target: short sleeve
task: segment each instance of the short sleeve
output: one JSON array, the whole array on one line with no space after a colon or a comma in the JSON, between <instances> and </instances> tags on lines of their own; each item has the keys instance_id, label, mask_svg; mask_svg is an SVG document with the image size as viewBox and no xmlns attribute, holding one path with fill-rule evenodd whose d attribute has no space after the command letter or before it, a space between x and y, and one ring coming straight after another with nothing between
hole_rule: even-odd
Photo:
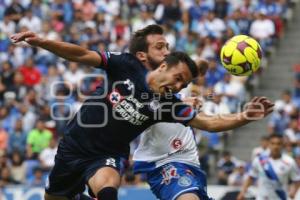
<instances>
[{"instance_id":1,"label":"short sleeve","mask_svg":"<svg viewBox=\"0 0 300 200\"><path fill-rule=\"evenodd\" d=\"M191 106L186 104L179 99L179 98L174 95L173 95L171 100L167 102L164 102L161 110L162 112L162 121L169 122L176 122L181 123L185 125L193 119L196 115L196 111Z\"/></svg>"},{"instance_id":2,"label":"short sleeve","mask_svg":"<svg viewBox=\"0 0 300 200\"><path fill-rule=\"evenodd\" d=\"M295 161L293 159L291 165L290 177L292 181L296 182L300 181L300 170Z\"/></svg>"},{"instance_id":3,"label":"short sleeve","mask_svg":"<svg viewBox=\"0 0 300 200\"><path fill-rule=\"evenodd\" d=\"M110 52L103 51L99 52L101 51L96 52L100 55L101 59L101 63L97 66L96 67L96 68L100 68L106 70L108 69L108 63L111 58L111 56Z\"/></svg>"},{"instance_id":4,"label":"short sleeve","mask_svg":"<svg viewBox=\"0 0 300 200\"><path fill-rule=\"evenodd\" d=\"M106 71L106 72L108 76L120 78L122 76L130 74L134 74L132 72L137 70L140 63L136 57L132 55L127 53L109 52L98 52L98 53L101 57L102 62L95 68L100 68Z\"/></svg>"},{"instance_id":5,"label":"short sleeve","mask_svg":"<svg viewBox=\"0 0 300 200\"><path fill-rule=\"evenodd\" d=\"M251 165L251 167L249 171L248 175L253 178L257 178L259 174L259 161L257 156L253 161Z\"/></svg>"}]
</instances>

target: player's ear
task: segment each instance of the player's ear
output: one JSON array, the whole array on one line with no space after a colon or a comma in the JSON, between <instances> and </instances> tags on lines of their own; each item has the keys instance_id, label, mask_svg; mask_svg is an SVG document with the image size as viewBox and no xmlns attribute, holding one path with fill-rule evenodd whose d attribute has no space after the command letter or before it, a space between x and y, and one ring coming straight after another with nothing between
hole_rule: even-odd
<instances>
[{"instance_id":1,"label":"player's ear","mask_svg":"<svg viewBox=\"0 0 300 200\"><path fill-rule=\"evenodd\" d=\"M158 71L160 72L164 71L168 68L166 62L161 63L158 67Z\"/></svg>"},{"instance_id":2,"label":"player's ear","mask_svg":"<svg viewBox=\"0 0 300 200\"><path fill-rule=\"evenodd\" d=\"M141 62L145 62L147 58L146 53L141 51L137 51L139 52L136 52L136 56Z\"/></svg>"}]
</instances>

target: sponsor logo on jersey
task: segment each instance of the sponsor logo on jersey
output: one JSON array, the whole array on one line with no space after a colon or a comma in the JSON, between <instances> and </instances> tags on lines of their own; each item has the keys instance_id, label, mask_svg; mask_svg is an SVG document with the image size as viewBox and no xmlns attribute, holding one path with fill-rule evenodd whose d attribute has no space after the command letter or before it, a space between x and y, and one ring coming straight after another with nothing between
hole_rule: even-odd
<instances>
[{"instance_id":1,"label":"sponsor logo on jersey","mask_svg":"<svg viewBox=\"0 0 300 200\"><path fill-rule=\"evenodd\" d=\"M182 146L182 140L178 138L177 138L173 140L172 143L172 147L177 150L178 148L179 150Z\"/></svg>"},{"instance_id":2,"label":"sponsor logo on jersey","mask_svg":"<svg viewBox=\"0 0 300 200\"><path fill-rule=\"evenodd\" d=\"M163 179L161 183L161 184L165 184L166 185L170 184L172 179L178 179L179 177L178 173L177 172L177 168L172 165L168 165L164 167L161 173L163 177Z\"/></svg>"},{"instance_id":3,"label":"sponsor logo on jersey","mask_svg":"<svg viewBox=\"0 0 300 200\"><path fill-rule=\"evenodd\" d=\"M192 181L190 177L186 176L181 176L178 180L178 185L182 187L187 187L191 185L192 183Z\"/></svg>"},{"instance_id":4,"label":"sponsor logo on jersey","mask_svg":"<svg viewBox=\"0 0 300 200\"><path fill-rule=\"evenodd\" d=\"M131 95L125 98L122 98L117 104L113 105L113 111L119 114L121 118L119 119L121 120L125 120L129 122L134 125L142 125L143 123L144 122L149 119L149 116L147 116L141 113L140 110L144 105Z\"/></svg>"},{"instance_id":5,"label":"sponsor logo on jersey","mask_svg":"<svg viewBox=\"0 0 300 200\"><path fill-rule=\"evenodd\" d=\"M133 90L134 89L134 85L129 79L125 79L127 80L123 82L127 89L128 90Z\"/></svg>"}]
</instances>

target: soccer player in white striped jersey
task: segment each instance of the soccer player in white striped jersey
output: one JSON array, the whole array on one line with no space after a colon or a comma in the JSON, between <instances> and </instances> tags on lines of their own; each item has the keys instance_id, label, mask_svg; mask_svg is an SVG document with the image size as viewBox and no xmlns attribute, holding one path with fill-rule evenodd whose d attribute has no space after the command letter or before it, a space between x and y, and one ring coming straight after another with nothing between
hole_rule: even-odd
<instances>
[{"instance_id":1,"label":"soccer player in white striped jersey","mask_svg":"<svg viewBox=\"0 0 300 200\"><path fill-rule=\"evenodd\" d=\"M257 179L257 186L258 190L256 193L256 200L281 200L294 199L298 189L300 186L300 171L294 159L288 155L283 153L283 137L279 135L274 134L269 137L269 144L270 152L268 155L264 154L259 155L253 160L249 176L243 185L242 189L240 193L237 198L237 200L243 200L249 186L253 184L254 180ZM289 183L290 179L292 182L292 186L289 191Z\"/></svg>"}]
</instances>

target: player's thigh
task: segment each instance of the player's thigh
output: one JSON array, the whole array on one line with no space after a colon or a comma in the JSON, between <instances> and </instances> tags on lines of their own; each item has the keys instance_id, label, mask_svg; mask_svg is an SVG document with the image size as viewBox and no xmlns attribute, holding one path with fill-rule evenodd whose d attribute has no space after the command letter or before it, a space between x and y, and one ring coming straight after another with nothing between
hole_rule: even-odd
<instances>
[{"instance_id":1,"label":"player's thigh","mask_svg":"<svg viewBox=\"0 0 300 200\"><path fill-rule=\"evenodd\" d=\"M98 195L97 194L102 188L107 187L111 187L118 188L120 185L121 179L120 174L115 168L109 167L103 167L99 169L98 169L94 175L88 180L88 184L94 195Z\"/></svg>"},{"instance_id":2,"label":"player's thigh","mask_svg":"<svg viewBox=\"0 0 300 200\"><path fill-rule=\"evenodd\" d=\"M193 193L185 193L176 198L176 200L203 200L199 198L197 194Z\"/></svg>"},{"instance_id":3,"label":"player's thigh","mask_svg":"<svg viewBox=\"0 0 300 200\"><path fill-rule=\"evenodd\" d=\"M55 196L45 193L44 198L46 200L70 200L66 197L63 197Z\"/></svg>"}]
</instances>

